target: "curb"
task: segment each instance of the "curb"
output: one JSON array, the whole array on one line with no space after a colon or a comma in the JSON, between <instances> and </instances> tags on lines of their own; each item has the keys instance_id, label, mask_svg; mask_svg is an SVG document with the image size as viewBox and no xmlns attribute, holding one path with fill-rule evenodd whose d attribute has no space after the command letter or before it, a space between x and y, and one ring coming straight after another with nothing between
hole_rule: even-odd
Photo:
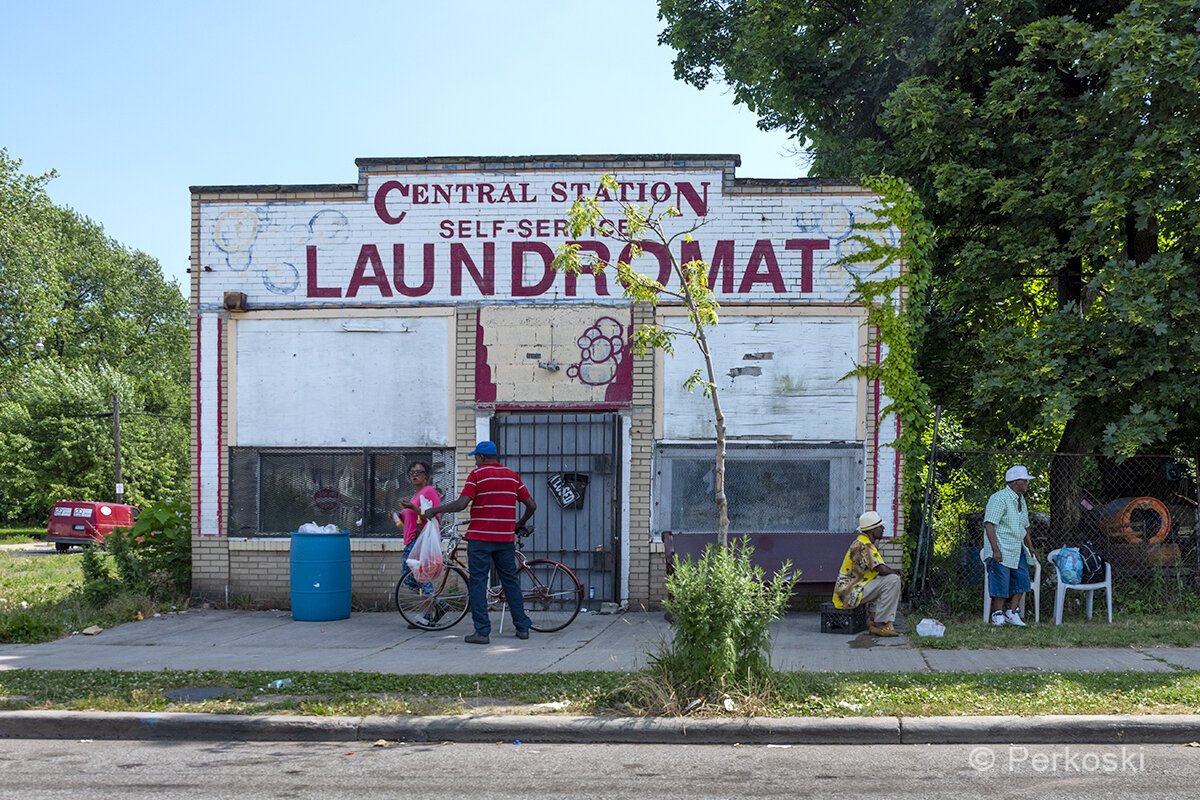
<instances>
[{"instance_id":1,"label":"curb","mask_svg":"<svg viewBox=\"0 0 1200 800\"><path fill-rule=\"evenodd\" d=\"M553 716L316 717L300 716L257 716L181 713L13 711L0 713L0 739L48 739L341 742L386 740L390 741L480 743L510 742L554 744L610 743L615 744L977 744L990 743L1051 744L1074 743L1115 744L1173 744L1200 740L1200 715L1044 716L781 718L714 719Z\"/></svg>"}]
</instances>

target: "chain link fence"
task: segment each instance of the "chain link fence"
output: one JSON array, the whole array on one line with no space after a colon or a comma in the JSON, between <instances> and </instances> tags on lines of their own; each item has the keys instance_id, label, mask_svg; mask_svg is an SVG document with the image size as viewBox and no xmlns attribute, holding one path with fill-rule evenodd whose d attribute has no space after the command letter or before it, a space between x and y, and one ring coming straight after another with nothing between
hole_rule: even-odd
<instances>
[{"instance_id":1,"label":"chain link fence","mask_svg":"<svg viewBox=\"0 0 1200 800\"><path fill-rule=\"evenodd\" d=\"M1052 616L1057 573L1046 554L1058 548L1090 544L1111 567L1116 606L1130 612L1155 612L1171 608L1200 609L1200 549L1197 545L1197 460L1170 456L1144 456L1119 461L1098 455L939 450L932 474L929 515L914 544L910 599L915 607L946 617L982 616L984 566L979 554L985 540L983 513L989 496L1005 486L1004 473L1011 465L1025 465L1032 476L1026 497L1030 507L1031 538L1042 567L1041 612Z\"/></svg>"}]
</instances>

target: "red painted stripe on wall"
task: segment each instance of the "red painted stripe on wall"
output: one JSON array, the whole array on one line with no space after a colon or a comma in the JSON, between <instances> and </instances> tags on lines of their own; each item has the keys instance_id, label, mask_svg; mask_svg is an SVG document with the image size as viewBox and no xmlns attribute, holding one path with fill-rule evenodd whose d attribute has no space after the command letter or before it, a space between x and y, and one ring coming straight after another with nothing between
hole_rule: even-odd
<instances>
[{"instance_id":1,"label":"red painted stripe on wall","mask_svg":"<svg viewBox=\"0 0 1200 800\"><path fill-rule=\"evenodd\" d=\"M879 378L873 381L874 411L874 423L872 465L872 489L869 507L874 510L878 500L879 474L879 444L881 388ZM877 366L881 363L881 353L880 330L876 325L874 334L875 362Z\"/></svg>"},{"instance_id":2,"label":"red painted stripe on wall","mask_svg":"<svg viewBox=\"0 0 1200 800\"><path fill-rule=\"evenodd\" d=\"M222 399L222 389L224 377L223 342L224 320L217 318L217 339L216 346L217 368L217 377L216 396L217 400L216 415L217 448L216 495L217 499L216 512L216 528L215 535L220 535L224 529L222 524L223 512L223 493L220 475L225 457L223 446L223 415L224 405Z\"/></svg>"},{"instance_id":3,"label":"red painted stripe on wall","mask_svg":"<svg viewBox=\"0 0 1200 800\"><path fill-rule=\"evenodd\" d=\"M900 465L901 455L897 448L894 455L894 471L893 524L892 530L894 535L898 535L899 530L900 492ZM895 416L895 441L898 441L901 433L901 424L899 416Z\"/></svg>"},{"instance_id":4,"label":"red painted stripe on wall","mask_svg":"<svg viewBox=\"0 0 1200 800\"><path fill-rule=\"evenodd\" d=\"M196 473L195 478L196 494L195 517L194 524L198 530L202 524L202 501L203 487L201 471L203 438L202 433L202 402L201 398L202 372L202 334L203 316L198 315L196 321L196 353L195 376L195 416L193 423L195 430L196 454Z\"/></svg>"}]
</instances>

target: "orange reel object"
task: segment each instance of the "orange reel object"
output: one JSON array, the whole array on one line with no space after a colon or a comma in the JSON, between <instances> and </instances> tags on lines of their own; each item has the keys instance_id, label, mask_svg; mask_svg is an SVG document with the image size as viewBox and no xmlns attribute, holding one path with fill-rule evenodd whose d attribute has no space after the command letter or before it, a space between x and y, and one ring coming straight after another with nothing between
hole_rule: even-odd
<instances>
[{"instance_id":1,"label":"orange reel object","mask_svg":"<svg viewBox=\"0 0 1200 800\"><path fill-rule=\"evenodd\" d=\"M1127 542L1133 544L1156 544L1165 540L1171 529L1171 515L1165 504L1152 496L1114 499L1104 507L1101 526L1110 536L1123 538Z\"/></svg>"}]
</instances>

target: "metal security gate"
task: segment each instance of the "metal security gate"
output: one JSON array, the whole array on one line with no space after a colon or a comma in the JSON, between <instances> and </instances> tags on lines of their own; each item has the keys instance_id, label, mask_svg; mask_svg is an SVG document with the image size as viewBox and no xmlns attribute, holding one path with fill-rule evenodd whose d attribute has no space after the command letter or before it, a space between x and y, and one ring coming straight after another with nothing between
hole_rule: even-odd
<instances>
[{"instance_id":1,"label":"metal security gate","mask_svg":"<svg viewBox=\"0 0 1200 800\"><path fill-rule=\"evenodd\" d=\"M529 557L549 557L563 562L573 569L594 601L617 599L619 536L619 417L614 414L588 414L503 414L493 418L493 437L499 448L501 461L519 474L536 500L535 535L527 540L523 551Z\"/></svg>"}]
</instances>

